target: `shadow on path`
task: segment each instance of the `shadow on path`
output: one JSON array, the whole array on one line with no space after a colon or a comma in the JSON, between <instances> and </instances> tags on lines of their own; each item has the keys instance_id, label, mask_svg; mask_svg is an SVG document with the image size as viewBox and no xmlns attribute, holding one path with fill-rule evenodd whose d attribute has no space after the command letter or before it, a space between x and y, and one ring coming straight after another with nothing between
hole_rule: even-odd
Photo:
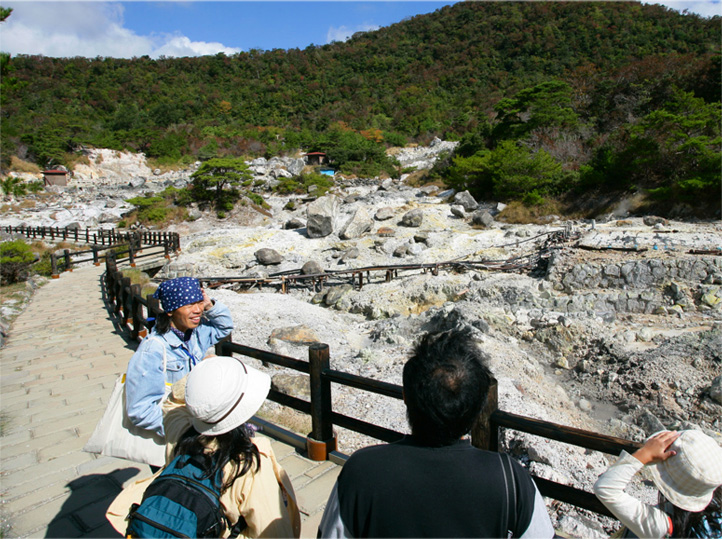
<instances>
[{"instance_id":1,"label":"shadow on path","mask_svg":"<svg viewBox=\"0 0 722 539\"><path fill-rule=\"evenodd\" d=\"M48 525L45 538L87 537L101 537L114 538L121 537L105 518L105 513L112 502L122 489L124 483L136 476L142 471L138 468L129 467L120 469L108 474L93 474L82 476L68 483L67 487L71 490L71 494L64 503L58 514Z\"/></svg>"}]
</instances>

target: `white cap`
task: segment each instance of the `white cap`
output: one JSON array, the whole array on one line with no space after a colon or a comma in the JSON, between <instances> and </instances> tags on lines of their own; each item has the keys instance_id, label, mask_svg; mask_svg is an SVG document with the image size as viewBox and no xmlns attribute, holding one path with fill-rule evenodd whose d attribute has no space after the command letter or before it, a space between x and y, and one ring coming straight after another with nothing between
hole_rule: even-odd
<instances>
[{"instance_id":1,"label":"white cap","mask_svg":"<svg viewBox=\"0 0 722 539\"><path fill-rule=\"evenodd\" d=\"M230 431L249 420L257 411L263 403L270 389L270 376L246 365L237 358L222 356L216 356L204 360L193 368L187 378L185 397L186 405L192 417L192 422L195 430L204 435L219 435Z\"/></svg>"}]
</instances>

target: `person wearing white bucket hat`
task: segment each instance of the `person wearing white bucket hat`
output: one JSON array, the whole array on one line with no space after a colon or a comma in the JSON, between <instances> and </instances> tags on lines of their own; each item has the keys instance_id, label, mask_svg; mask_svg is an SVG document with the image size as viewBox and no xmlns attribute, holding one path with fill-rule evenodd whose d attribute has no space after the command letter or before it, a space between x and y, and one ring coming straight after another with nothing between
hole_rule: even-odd
<instances>
[{"instance_id":1,"label":"person wearing white bucket hat","mask_svg":"<svg viewBox=\"0 0 722 539\"><path fill-rule=\"evenodd\" d=\"M642 447L631 455L623 451L618 461L599 477L594 486L594 492L603 504L637 537L722 537L722 447L711 437L698 430L685 430L680 432L664 431L650 436ZM660 502L657 506L650 506L625 493L624 489L635 474L645 466L659 492Z\"/></svg>"},{"instance_id":2,"label":"person wearing white bucket hat","mask_svg":"<svg viewBox=\"0 0 722 539\"><path fill-rule=\"evenodd\" d=\"M300 515L290 478L276 460L268 438L253 435L255 430L247 423L262 405L270 389L270 376L232 357L218 356L209 358L198 364L185 379L174 384L171 396L164 405L164 423L167 441L166 454L167 464L180 454L196 456L203 460L206 474L213 478L222 469L221 502L229 522L233 525L244 520L246 527L241 530L241 537L300 537Z\"/></svg>"}]
</instances>

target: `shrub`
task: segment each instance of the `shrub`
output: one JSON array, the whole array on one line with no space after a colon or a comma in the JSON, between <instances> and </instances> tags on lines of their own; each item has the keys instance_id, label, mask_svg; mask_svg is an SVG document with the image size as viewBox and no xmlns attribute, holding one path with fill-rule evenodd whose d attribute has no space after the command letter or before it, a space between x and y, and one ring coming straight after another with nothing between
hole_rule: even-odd
<instances>
[{"instance_id":1,"label":"shrub","mask_svg":"<svg viewBox=\"0 0 722 539\"><path fill-rule=\"evenodd\" d=\"M161 197L157 195L137 197L126 200L138 208L123 220L124 226L129 222L139 221L144 224L162 224L170 220L180 220L184 219L187 211L174 205L174 200L180 206L182 202L187 202L189 197L185 189L168 188L161 193Z\"/></svg>"},{"instance_id":2,"label":"shrub","mask_svg":"<svg viewBox=\"0 0 722 539\"><path fill-rule=\"evenodd\" d=\"M256 193L249 192L246 196L255 204L259 206L263 206L265 202L262 196Z\"/></svg>"},{"instance_id":3,"label":"shrub","mask_svg":"<svg viewBox=\"0 0 722 539\"><path fill-rule=\"evenodd\" d=\"M315 193L319 196L323 196L328 190L334 186L334 182L332 178L318 173L304 173L294 178L285 178L278 183L274 189L277 193L284 194L306 194L311 185L316 185L318 189Z\"/></svg>"},{"instance_id":4,"label":"shrub","mask_svg":"<svg viewBox=\"0 0 722 539\"><path fill-rule=\"evenodd\" d=\"M545 200L536 189L529 192L523 197L522 202L526 207L533 206L538 206L544 204Z\"/></svg>"},{"instance_id":5,"label":"shrub","mask_svg":"<svg viewBox=\"0 0 722 539\"><path fill-rule=\"evenodd\" d=\"M40 260L33 265L33 270L36 274L48 277L52 275L52 270L51 253L48 249L40 254Z\"/></svg>"},{"instance_id":6,"label":"shrub","mask_svg":"<svg viewBox=\"0 0 722 539\"><path fill-rule=\"evenodd\" d=\"M43 181L38 180L28 184L28 190L32 193L37 193L43 190L44 189L44 185Z\"/></svg>"},{"instance_id":7,"label":"shrub","mask_svg":"<svg viewBox=\"0 0 722 539\"><path fill-rule=\"evenodd\" d=\"M26 280L29 272L29 267L35 260L35 256L30 246L21 240L15 240L0 244L0 281L4 284L11 284L17 282Z\"/></svg>"}]
</instances>

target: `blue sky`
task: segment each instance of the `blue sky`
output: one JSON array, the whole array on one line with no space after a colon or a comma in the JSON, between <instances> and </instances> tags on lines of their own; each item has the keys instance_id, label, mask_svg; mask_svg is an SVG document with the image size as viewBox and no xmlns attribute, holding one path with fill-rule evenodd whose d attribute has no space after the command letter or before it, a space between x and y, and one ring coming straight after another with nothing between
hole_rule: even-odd
<instances>
[{"instance_id":1,"label":"blue sky","mask_svg":"<svg viewBox=\"0 0 722 539\"><path fill-rule=\"evenodd\" d=\"M125 58L146 55L156 58L162 55L172 57L224 53L231 54L256 48L262 50L298 48L344 40L357 31L373 30L399 22L408 17L432 12L455 1L319 1L315 2L261 1L133 1L129 2L0 0L0 5L13 8L13 13L0 27L0 50L14 54L41 54L54 57L73 56L95 57L100 56ZM722 14L720 0L664 0L659 2L679 11L684 9L705 16Z\"/></svg>"}]
</instances>

